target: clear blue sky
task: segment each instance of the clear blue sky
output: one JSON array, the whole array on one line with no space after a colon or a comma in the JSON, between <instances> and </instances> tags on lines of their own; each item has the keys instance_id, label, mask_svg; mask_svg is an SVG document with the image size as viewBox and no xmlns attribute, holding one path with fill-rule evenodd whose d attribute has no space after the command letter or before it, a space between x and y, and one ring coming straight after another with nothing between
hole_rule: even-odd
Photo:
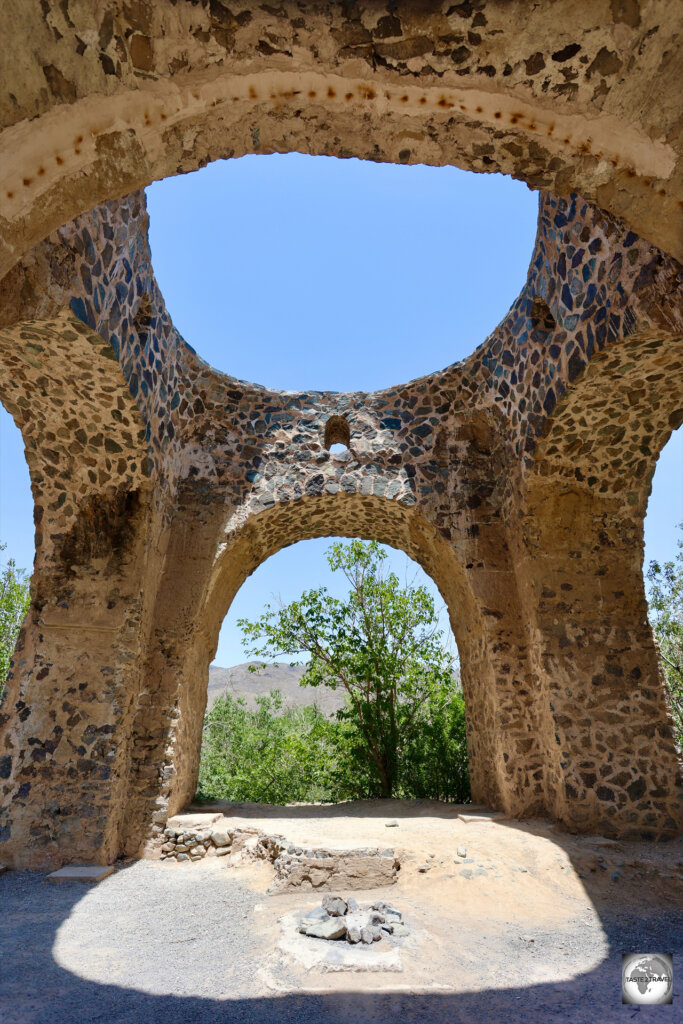
<instances>
[{"instance_id":1,"label":"clear blue sky","mask_svg":"<svg viewBox=\"0 0 683 1024\"><path fill-rule=\"evenodd\" d=\"M254 156L214 163L198 172L156 183L147 190L155 272L174 322L190 344L213 366L241 378L282 389L372 390L397 384L443 367L470 354L503 317L524 283L535 234L537 195L522 184L499 175L477 175L452 168L408 167L294 155ZM337 589L323 556L329 540L298 543L267 560L243 585L224 623L216 661L226 666L245 660L236 619L258 616L264 604L278 594L286 601L321 583ZM19 433L4 410L0 415L0 537L20 566L30 567L33 557L32 503ZM646 561L674 557L678 524L683 518L683 430L678 431L660 457L646 523ZM406 556L392 552L392 563L402 577L406 572Z\"/></svg>"}]
</instances>

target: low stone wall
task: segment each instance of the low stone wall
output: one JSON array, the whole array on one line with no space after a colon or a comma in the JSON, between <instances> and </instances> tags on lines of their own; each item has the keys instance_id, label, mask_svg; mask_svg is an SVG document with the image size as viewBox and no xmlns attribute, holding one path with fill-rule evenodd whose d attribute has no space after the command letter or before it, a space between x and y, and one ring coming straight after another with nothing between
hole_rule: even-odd
<instances>
[{"instance_id":1,"label":"low stone wall","mask_svg":"<svg viewBox=\"0 0 683 1024\"><path fill-rule=\"evenodd\" d=\"M278 882L275 886L280 889L312 888L326 890L354 890L375 888L394 884L401 865L393 849L380 850L375 848L339 851L319 850L305 850L289 846L275 860L274 865Z\"/></svg>"},{"instance_id":2,"label":"low stone wall","mask_svg":"<svg viewBox=\"0 0 683 1024\"><path fill-rule=\"evenodd\" d=\"M199 860L206 856L210 850L213 855L222 856L229 854L232 850L233 834L222 827L203 829L189 829L167 826L164 832L164 842L161 848L161 859L167 859L171 858L181 862Z\"/></svg>"},{"instance_id":3,"label":"low stone wall","mask_svg":"<svg viewBox=\"0 0 683 1024\"><path fill-rule=\"evenodd\" d=\"M297 846L281 835L269 835L258 829L232 825L220 814L177 815L168 820L163 835L164 841L159 850L160 859L173 859L184 864L201 860L206 856L217 857L231 856L234 863L247 858L271 862L276 873L272 889L279 891L291 889L310 888L322 890L337 889L359 890L395 884L401 862L393 849L365 848L338 850Z\"/></svg>"}]
</instances>

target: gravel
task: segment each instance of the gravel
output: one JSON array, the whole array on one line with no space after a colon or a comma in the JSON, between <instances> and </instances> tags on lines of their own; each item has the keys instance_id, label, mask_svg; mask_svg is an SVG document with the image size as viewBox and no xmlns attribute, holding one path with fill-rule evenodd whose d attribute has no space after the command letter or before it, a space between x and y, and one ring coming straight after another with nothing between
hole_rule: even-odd
<instances>
[{"instance_id":1,"label":"gravel","mask_svg":"<svg viewBox=\"0 0 683 1024\"><path fill-rule=\"evenodd\" d=\"M299 989L309 981L295 977L283 963L278 980L290 982L288 992L270 990L259 970L264 964L267 946L258 934L253 911L264 895L248 890L225 871L201 871L142 861L119 869L99 885L90 887L75 883L48 886L39 873L8 872L0 877L0 1016L2 1024L185 1024L206 1020L214 1024L348 1024L459 1024L482 1020L505 1020L507 1024L545 1024L549 1021L570 1021L574 1024L612 1023L634 1018L638 1008L620 1006L621 952L674 952L675 994L670 1020L681 1019L683 915L679 906L671 905L669 910L614 906L574 918L563 930L530 932L525 922L484 942L472 942L454 919L459 955L447 964L454 980L473 961L483 981L458 993L404 991L399 974L389 990L354 993L353 979L347 976L346 991L307 993ZM569 981L547 982L548 966L561 959L569 970ZM423 978L425 988L433 983L437 965L432 976Z\"/></svg>"}]
</instances>

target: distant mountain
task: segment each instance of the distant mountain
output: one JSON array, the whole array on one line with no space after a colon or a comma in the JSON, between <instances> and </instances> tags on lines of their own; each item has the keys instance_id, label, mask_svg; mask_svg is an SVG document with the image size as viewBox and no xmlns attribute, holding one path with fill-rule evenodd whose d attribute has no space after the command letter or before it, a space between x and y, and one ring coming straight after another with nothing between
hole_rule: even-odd
<instances>
[{"instance_id":1,"label":"distant mountain","mask_svg":"<svg viewBox=\"0 0 683 1024\"><path fill-rule=\"evenodd\" d=\"M300 687L299 681L305 672L306 666L291 666L286 664L274 663L256 673L249 672L249 662L228 668L224 668L213 665L209 668L208 706L211 706L217 697L227 690L232 696L244 697L249 707L256 707L255 697L267 695L272 689L279 689L286 704L290 706L301 706L315 703L325 715L330 716L343 704L343 692L325 687Z\"/></svg>"}]
</instances>

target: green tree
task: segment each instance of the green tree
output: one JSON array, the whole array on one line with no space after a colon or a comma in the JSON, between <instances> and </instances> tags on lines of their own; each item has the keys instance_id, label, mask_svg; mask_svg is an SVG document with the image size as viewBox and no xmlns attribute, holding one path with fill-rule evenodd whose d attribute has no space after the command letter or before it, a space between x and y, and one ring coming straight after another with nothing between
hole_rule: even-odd
<instances>
[{"instance_id":1,"label":"green tree","mask_svg":"<svg viewBox=\"0 0 683 1024\"><path fill-rule=\"evenodd\" d=\"M238 620L251 655L260 658L305 655L310 659L300 684L344 689L347 700L338 715L347 726L347 741L354 752L357 768L376 780L381 797L390 797L399 783L403 765L423 735L425 712L436 695L446 695L458 690L454 660L444 647L433 600L424 586L401 586L397 575L385 571L386 552L376 543L354 540L349 543L334 542L326 553L331 570L342 572L351 587L344 601L330 596L325 587L304 592L300 599L276 611L269 606L257 621Z\"/></svg>"},{"instance_id":2,"label":"green tree","mask_svg":"<svg viewBox=\"0 0 683 1024\"><path fill-rule=\"evenodd\" d=\"M647 574L649 585L648 595L650 618L658 642L669 693L669 698L675 724L679 746L683 747L683 540L679 540L676 558L662 564L656 561L651 561Z\"/></svg>"},{"instance_id":3,"label":"green tree","mask_svg":"<svg viewBox=\"0 0 683 1024\"><path fill-rule=\"evenodd\" d=\"M334 760L336 723L328 721L315 705L291 708L284 706L280 691L274 689L268 697L256 697L256 710L248 708L245 700L226 693L216 700L205 716L198 788L199 799L222 799L280 804L296 801L316 801L334 799L328 780L328 767Z\"/></svg>"},{"instance_id":4,"label":"green tree","mask_svg":"<svg viewBox=\"0 0 683 1024\"><path fill-rule=\"evenodd\" d=\"M29 587L25 572L17 568L13 559L8 559L0 579L0 705L4 699L7 691L6 681L21 625L29 607L30 600ZM0 551L5 551L6 545L0 544Z\"/></svg>"}]
</instances>

